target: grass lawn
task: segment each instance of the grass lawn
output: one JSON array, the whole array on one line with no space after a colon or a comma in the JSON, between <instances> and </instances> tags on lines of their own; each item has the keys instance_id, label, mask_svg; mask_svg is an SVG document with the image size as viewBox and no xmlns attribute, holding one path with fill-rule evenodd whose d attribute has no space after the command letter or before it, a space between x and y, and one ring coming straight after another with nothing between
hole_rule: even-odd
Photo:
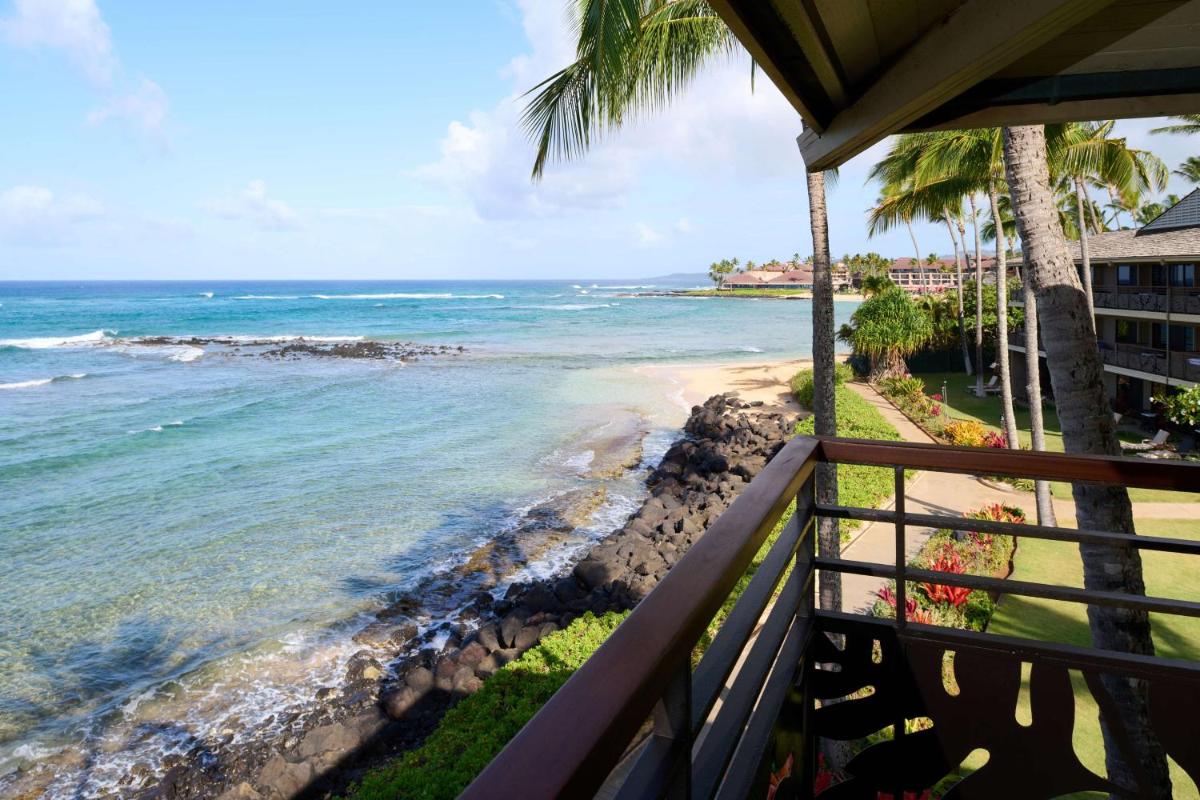
<instances>
[{"instance_id":1,"label":"grass lawn","mask_svg":"<svg viewBox=\"0 0 1200 800\"><path fill-rule=\"evenodd\" d=\"M998 394L979 399L973 393L975 379L962 373L939 373L917 374L926 383L926 394L944 393L943 407L950 416L957 419L976 420L988 428L999 431L1001 423L1000 400ZM1149 489L1129 489L1130 499L1135 502L1200 502L1200 494ZM1060 424L1054 407L1045 407L1046 450L1053 452L1063 452ZM1019 436L1023 446L1030 446L1029 409L1018 407L1015 411ZM1070 500L1071 496L1070 484L1055 481L1052 485L1052 493L1057 497ZM1121 433L1121 439L1128 441L1141 441L1142 435ZM944 385L947 392L941 392Z\"/></svg>"},{"instance_id":2,"label":"grass lawn","mask_svg":"<svg viewBox=\"0 0 1200 800\"><path fill-rule=\"evenodd\" d=\"M1080 604L1023 597L1002 597L988 629L992 633L1085 646L1091 642L1086 616L1086 607ZM1014 578L1034 582L1082 587L1082 570L1077 546L1070 543L1021 538L1016 552ZM1200 601L1200 585L1195 580L1192 556L1143 551L1143 561L1148 595ZM1072 678L1076 694L1075 749L1083 764L1099 774L1104 775L1103 750L1097 718L1098 711L1081 675L1073 671ZM1180 616L1151 614L1156 653L1163 657L1195 660L1200 659L1200 619ZM1200 523L1189 520L1138 520L1139 533L1200 540ZM1172 776L1175 797L1200 798L1193 782L1172 762ZM1022 712L1027 720L1029 711L1027 706Z\"/></svg>"}]
</instances>

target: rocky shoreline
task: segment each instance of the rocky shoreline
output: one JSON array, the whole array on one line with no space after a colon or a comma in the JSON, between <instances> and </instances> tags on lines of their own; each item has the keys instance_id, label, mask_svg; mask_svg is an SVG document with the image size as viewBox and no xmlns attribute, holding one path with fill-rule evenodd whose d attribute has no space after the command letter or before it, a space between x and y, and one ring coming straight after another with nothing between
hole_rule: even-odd
<instances>
[{"instance_id":1,"label":"rocky shoreline","mask_svg":"<svg viewBox=\"0 0 1200 800\"><path fill-rule=\"evenodd\" d=\"M500 599L495 594L508 578L549 550L570 544L576 530L604 500L603 488L576 490L531 508L518 525L471 552L462 564L425 580L414 590L396 598L353 638L362 648L349 659L342 684L318 689L311 709L273 722L283 735L234 743L232 734L218 741L198 741L186 752L166 757L162 770L129 775L118 795L148 798L219 798L223 800L333 796L345 790L369 768L421 743L453 703L477 690L486 678L550 633L565 627L580 614L627 610L641 600L785 443L795 421L724 394L693 408L684 429L686 437L676 441L646 479L649 496L621 527L594 545L569 571L549 579L511 583ZM635 446L640 457L641 443L626 430L615 434L625 447ZM37 797L41 789L29 784L20 797ZM455 619L422 629L420 620ZM623 460L609 454L607 469ZM627 468L640 460L624 456Z\"/></svg>"},{"instance_id":2,"label":"rocky shoreline","mask_svg":"<svg viewBox=\"0 0 1200 800\"><path fill-rule=\"evenodd\" d=\"M144 346L195 347L203 350L210 347L219 348L218 352L242 356L252 356L289 360L306 357L321 357L376 360L409 361L424 357L459 355L466 351L463 346L437 345L385 340L362 339L351 337L308 338L304 337L287 338L265 337L258 339L250 337L169 337L156 336L131 339L133 343Z\"/></svg>"}]
</instances>

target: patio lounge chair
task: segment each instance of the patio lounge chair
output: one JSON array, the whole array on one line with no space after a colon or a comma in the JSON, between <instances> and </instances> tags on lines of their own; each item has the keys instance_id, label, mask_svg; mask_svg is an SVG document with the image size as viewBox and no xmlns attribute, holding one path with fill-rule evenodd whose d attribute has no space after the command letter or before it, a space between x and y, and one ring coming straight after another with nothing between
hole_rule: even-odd
<instances>
[{"instance_id":1,"label":"patio lounge chair","mask_svg":"<svg viewBox=\"0 0 1200 800\"><path fill-rule=\"evenodd\" d=\"M985 395L996 394L1001 392L1001 388L999 385L999 376L993 375L988 383L983 388Z\"/></svg>"},{"instance_id":2,"label":"patio lounge chair","mask_svg":"<svg viewBox=\"0 0 1200 800\"><path fill-rule=\"evenodd\" d=\"M1152 439L1145 439L1140 444L1128 443L1122 443L1123 450L1138 451L1142 451L1158 449L1166 447L1169 434L1167 431L1160 429Z\"/></svg>"}]
</instances>

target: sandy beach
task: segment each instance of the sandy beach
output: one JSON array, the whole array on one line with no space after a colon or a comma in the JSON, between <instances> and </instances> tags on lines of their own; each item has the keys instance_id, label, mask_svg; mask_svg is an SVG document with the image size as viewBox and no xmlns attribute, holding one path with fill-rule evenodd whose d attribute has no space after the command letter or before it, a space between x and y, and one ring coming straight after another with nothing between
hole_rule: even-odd
<instances>
[{"instance_id":1,"label":"sandy beach","mask_svg":"<svg viewBox=\"0 0 1200 800\"><path fill-rule=\"evenodd\" d=\"M789 382L797 371L813 366L810 358L762 363L680 364L653 365L636 368L639 373L667 381L679 387L679 398L683 407L688 408L700 404L713 395L734 391L740 399L748 402L761 401L769 409L795 414L803 411L792 397Z\"/></svg>"}]
</instances>

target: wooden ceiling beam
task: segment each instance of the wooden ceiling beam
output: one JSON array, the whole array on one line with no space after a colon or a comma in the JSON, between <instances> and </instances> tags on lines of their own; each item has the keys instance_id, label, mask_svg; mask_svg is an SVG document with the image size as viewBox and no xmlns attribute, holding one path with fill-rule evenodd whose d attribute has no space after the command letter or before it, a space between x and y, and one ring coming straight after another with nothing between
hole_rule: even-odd
<instances>
[{"instance_id":1,"label":"wooden ceiling beam","mask_svg":"<svg viewBox=\"0 0 1200 800\"><path fill-rule=\"evenodd\" d=\"M825 170L839 165L879 140L921 118L1014 61L1096 14L1114 0L1011 0L1001 3L991 0L968 0L942 23L926 32L920 39L902 53L896 62L856 99L838 113L820 130L809 129L797 139L809 170ZM717 0L733 7L742 3Z\"/></svg>"}]
</instances>

